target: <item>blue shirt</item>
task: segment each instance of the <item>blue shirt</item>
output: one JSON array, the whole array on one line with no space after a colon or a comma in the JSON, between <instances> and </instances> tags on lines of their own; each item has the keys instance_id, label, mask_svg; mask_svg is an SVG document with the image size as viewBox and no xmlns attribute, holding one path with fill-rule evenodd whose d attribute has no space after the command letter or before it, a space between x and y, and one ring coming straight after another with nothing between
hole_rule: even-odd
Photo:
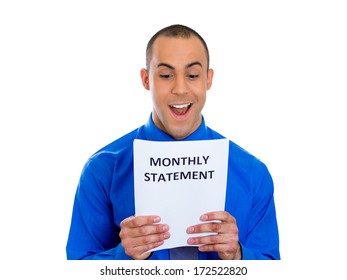
<instances>
[{"instance_id":1,"label":"blue shirt","mask_svg":"<svg viewBox=\"0 0 347 280\"><path fill-rule=\"evenodd\" d=\"M146 124L122 137L103 148L90 157L84 166L76 192L69 235L66 250L68 259L111 259L126 260L131 258L125 254L119 235L121 221L126 218L135 214L134 197L133 156L133 139L140 139L154 141L176 141L170 136L157 128L150 117ZM242 251L242 259L254 260L259 259L280 259L278 231L273 192L274 188L272 178L266 166L261 161L230 141L229 150L228 173L226 195L225 210L236 218L239 234L239 241ZM201 124L197 130L187 137L183 141L220 139L224 137L208 127L203 119ZM165 249L153 252L150 259L170 259L169 250ZM219 259L217 252L198 252L198 259Z\"/></svg>"}]
</instances>

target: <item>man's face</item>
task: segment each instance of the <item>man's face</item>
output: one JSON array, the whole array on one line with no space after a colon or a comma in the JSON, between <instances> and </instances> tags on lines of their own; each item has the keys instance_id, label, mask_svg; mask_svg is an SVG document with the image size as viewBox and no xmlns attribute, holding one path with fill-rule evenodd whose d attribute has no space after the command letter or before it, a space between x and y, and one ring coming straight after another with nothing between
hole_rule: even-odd
<instances>
[{"instance_id":1,"label":"man's face","mask_svg":"<svg viewBox=\"0 0 347 280\"><path fill-rule=\"evenodd\" d=\"M153 110L152 117L156 126L176 139L182 139L188 136L200 126L202 119L201 112L204 106L206 98L206 93L210 88L212 84L213 73L212 69L207 70L207 59L205 50L203 44L198 38L193 36L188 39L182 38L173 38L161 36L156 39L153 45L149 70L141 69L141 76L143 84L146 89L151 91L153 103Z\"/></svg>"}]
</instances>

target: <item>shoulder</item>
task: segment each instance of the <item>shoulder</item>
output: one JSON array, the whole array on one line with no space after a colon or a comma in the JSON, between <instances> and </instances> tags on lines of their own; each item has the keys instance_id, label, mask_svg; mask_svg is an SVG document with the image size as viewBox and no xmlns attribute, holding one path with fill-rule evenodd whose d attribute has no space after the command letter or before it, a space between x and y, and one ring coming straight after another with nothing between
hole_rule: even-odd
<instances>
[{"instance_id":1,"label":"shoulder","mask_svg":"<svg viewBox=\"0 0 347 280\"><path fill-rule=\"evenodd\" d=\"M247 186L250 193L261 193L261 196L273 193L273 182L272 177L265 163L255 156L231 141L230 140L229 151L229 167L233 174Z\"/></svg>"},{"instance_id":2,"label":"shoulder","mask_svg":"<svg viewBox=\"0 0 347 280\"><path fill-rule=\"evenodd\" d=\"M108 144L102 148L92 155L92 157L98 156L99 154L108 153L117 153L124 149L129 148L127 147L132 146L133 142L133 141L136 137L138 133L139 129L136 129L128 133L114 141Z\"/></svg>"},{"instance_id":3,"label":"shoulder","mask_svg":"<svg viewBox=\"0 0 347 280\"><path fill-rule=\"evenodd\" d=\"M268 174L268 170L265 164L261 160L251 153L239 145L232 141L233 140L228 139L229 141L229 164L241 174L246 177L252 174L257 173L263 174L264 172ZM211 139L217 139L226 138L226 137L217 132L210 128L208 130Z\"/></svg>"},{"instance_id":4,"label":"shoulder","mask_svg":"<svg viewBox=\"0 0 347 280\"><path fill-rule=\"evenodd\" d=\"M237 144L230 140L229 141L229 158L239 165L244 167L245 168L252 168L253 165L258 164L263 164L259 159L248 151Z\"/></svg>"},{"instance_id":5,"label":"shoulder","mask_svg":"<svg viewBox=\"0 0 347 280\"><path fill-rule=\"evenodd\" d=\"M103 172L112 172L114 165L121 155L125 153L132 153L133 143L134 139L138 136L139 127L121 137L108 144L100 149L91 156L90 156L85 165L85 168L91 169L95 170L98 169Z\"/></svg>"}]
</instances>

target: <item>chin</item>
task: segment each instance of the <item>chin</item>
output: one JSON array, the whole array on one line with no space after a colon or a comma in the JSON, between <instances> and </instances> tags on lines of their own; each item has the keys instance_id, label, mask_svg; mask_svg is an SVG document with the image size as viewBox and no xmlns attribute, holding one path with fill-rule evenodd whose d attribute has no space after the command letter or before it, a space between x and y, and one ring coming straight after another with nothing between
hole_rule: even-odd
<instances>
[{"instance_id":1,"label":"chin","mask_svg":"<svg viewBox=\"0 0 347 280\"><path fill-rule=\"evenodd\" d=\"M187 130L178 129L176 130L174 129L170 131L170 135L175 139L177 140L181 140L187 137L191 134L191 132Z\"/></svg>"}]
</instances>

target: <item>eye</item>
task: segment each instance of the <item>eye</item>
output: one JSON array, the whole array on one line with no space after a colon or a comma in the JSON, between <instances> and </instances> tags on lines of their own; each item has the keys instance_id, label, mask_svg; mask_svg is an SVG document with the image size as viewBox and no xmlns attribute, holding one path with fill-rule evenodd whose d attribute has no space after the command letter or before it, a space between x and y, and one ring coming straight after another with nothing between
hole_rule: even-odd
<instances>
[{"instance_id":1,"label":"eye","mask_svg":"<svg viewBox=\"0 0 347 280\"><path fill-rule=\"evenodd\" d=\"M160 74L160 78L165 79L169 79L173 77L173 75L171 74Z\"/></svg>"},{"instance_id":2,"label":"eye","mask_svg":"<svg viewBox=\"0 0 347 280\"><path fill-rule=\"evenodd\" d=\"M200 76L196 74L188 74L187 77L188 79L193 80L198 78Z\"/></svg>"}]
</instances>

